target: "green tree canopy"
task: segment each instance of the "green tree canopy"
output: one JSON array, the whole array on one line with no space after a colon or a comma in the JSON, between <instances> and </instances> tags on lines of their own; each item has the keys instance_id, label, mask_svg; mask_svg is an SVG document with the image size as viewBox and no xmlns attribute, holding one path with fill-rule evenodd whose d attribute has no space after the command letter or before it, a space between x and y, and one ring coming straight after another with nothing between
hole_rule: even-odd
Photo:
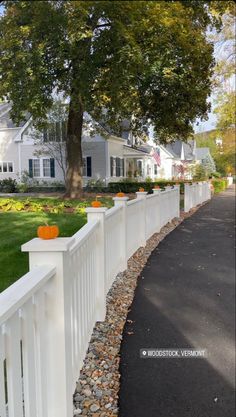
<instances>
[{"instance_id":1,"label":"green tree canopy","mask_svg":"<svg viewBox=\"0 0 236 417\"><path fill-rule=\"evenodd\" d=\"M5 10L0 22L0 75L1 79L0 94L12 103L12 116L15 121L22 119L26 111L30 112L36 124L43 121L52 105L54 94L61 93L69 99L69 107L67 141L67 193L73 197L77 196L82 184L82 164L81 141L83 121L83 114L86 110L97 120L101 120L119 133L121 121L125 118L131 120L131 127L134 132L146 131L148 125L152 124L160 141L165 142L180 137L186 140L192 132L192 124L196 117L206 118L208 108L207 99L211 90L211 78L213 66L213 47L206 37L206 30L209 25L219 25L223 2L177 1L54 1L5 1Z\"/></svg>"}]
</instances>

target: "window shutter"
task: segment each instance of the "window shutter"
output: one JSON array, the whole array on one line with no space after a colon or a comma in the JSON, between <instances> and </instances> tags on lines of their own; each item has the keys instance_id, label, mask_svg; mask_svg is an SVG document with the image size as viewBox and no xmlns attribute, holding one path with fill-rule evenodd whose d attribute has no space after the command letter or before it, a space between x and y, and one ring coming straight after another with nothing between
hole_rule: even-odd
<instances>
[{"instance_id":1,"label":"window shutter","mask_svg":"<svg viewBox=\"0 0 236 417\"><path fill-rule=\"evenodd\" d=\"M92 177L92 159L89 155L89 157L87 157L87 175L88 177Z\"/></svg>"},{"instance_id":2,"label":"window shutter","mask_svg":"<svg viewBox=\"0 0 236 417\"><path fill-rule=\"evenodd\" d=\"M116 177L119 177L120 175L120 158L116 157Z\"/></svg>"},{"instance_id":3,"label":"window shutter","mask_svg":"<svg viewBox=\"0 0 236 417\"><path fill-rule=\"evenodd\" d=\"M54 178L55 176L55 162L54 158L50 158L50 176Z\"/></svg>"},{"instance_id":4,"label":"window shutter","mask_svg":"<svg viewBox=\"0 0 236 417\"><path fill-rule=\"evenodd\" d=\"M29 159L29 175L32 179L33 177L33 160L31 159Z\"/></svg>"},{"instance_id":5,"label":"window shutter","mask_svg":"<svg viewBox=\"0 0 236 417\"><path fill-rule=\"evenodd\" d=\"M110 160L110 175L112 178L113 174L113 158L111 155Z\"/></svg>"},{"instance_id":6,"label":"window shutter","mask_svg":"<svg viewBox=\"0 0 236 417\"><path fill-rule=\"evenodd\" d=\"M123 169L123 176L125 176L125 161L123 157L122 161Z\"/></svg>"}]
</instances>

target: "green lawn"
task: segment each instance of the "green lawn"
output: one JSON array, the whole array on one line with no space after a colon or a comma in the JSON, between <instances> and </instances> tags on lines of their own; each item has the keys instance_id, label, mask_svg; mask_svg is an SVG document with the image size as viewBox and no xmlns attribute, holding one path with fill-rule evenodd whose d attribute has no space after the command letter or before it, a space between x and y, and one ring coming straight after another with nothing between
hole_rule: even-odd
<instances>
[{"instance_id":1,"label":"green lawn","mask_svg":"<svg viewBox=\"0 0 236 417\"><path fill-rule=\"evenodd\" d=\"M79 200L64 200L59 197L51 197L47 196L43 197L18 197L10 198L0 197L0 293L28 271L28 253L21 253L21 245L26 242L37 236L37 226L47 223L59 225L60 237L70 237L82 227L86 222L86 218L85 207L91 205L91 201L95 198L96 194L90 194ZM113 206L112 196L102 196L101 201L103 206L109 207ZM30 202L32 204L25 207L17 208L15 203L21 202L25 203ZM6 208L6 200L15 204ZM74 209L73 213L63 211L69 210L73 207Z\"/></svg>"},{"instance_id":2,"label":"green lawn","mask_svg":"<svg viewBox=\"0 0 236 417\"><path fill-rule=\"evenodd\" d=\"M0 214L0 292L2 291L27 272L28 272L28 253L22 253L20 248L23 243L25 243L36 236L37 228L38 226L47 222L50 224L55 223L59 226L61 238L71 236L83 226L86 222L86 215L82 213L78 214L31 213L25 212L16 213L11 212L1 213Z\"/></svg>"}]
</instances>

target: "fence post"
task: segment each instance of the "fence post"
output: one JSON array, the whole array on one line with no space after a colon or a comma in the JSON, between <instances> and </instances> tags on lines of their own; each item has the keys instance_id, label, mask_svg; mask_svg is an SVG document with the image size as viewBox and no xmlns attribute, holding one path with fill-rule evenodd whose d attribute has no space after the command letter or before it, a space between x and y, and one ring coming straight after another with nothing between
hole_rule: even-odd
<instances>
[{"instance_id":1,"label":"fence post","mask_svg":"<svg viewBox=\"0 0 236 417\"><path fill-rule=\"evenodd\" d=\"M176 217L179 218L180 216L180 186L179 184L175 184L175 186L174 186L177 191L176 209Z\"/></svg>"},{"instance_id":2,"label":"fence post","mask_svg":"<svg viewBox=\"0 0 236 417\"><path fill-rule=\"evenodd\" d=\"M161 214L160 203L161 189L154 188L153 190L152 188L153 194L158 196L157 203L157 233L159 233L161 229Z\"/></svg>"},{"instance_id":3,"label":"fence post","mask_svg":"<svg viewBox=\"0 0 236 417\"><path fill-rule=\"evenodd\" d=\"M144 191L145 192L141 191L135 193L137 198L138 199L142 200L142 207L140 219L142 227L141 229L140 246L145 247L146 245L146 197L148 193Z\"/></svg>"},{"instance_id":4,"label":"fence post","mask_svg":"<svg viewBox=\"0 0 236 417\"><path fill-rule=\"evenodd\" d=\"M190 210L190 187L191 187L188 183L184 183L184 211L187 212Z\"/></svg>"},{"instance_id":5,"label":"fence post","mask_svg":"<svg viewBox=\"0 0 236 417\"><path fill-rule=\"evenodd\" d=\"M56 267L56 273L50 293L46 295L47 316L48 324L49 352L48 350L49 359L47 365L47 378L48 382L47 391L47 397L49 416L66 417L71 417L73 414L73 402L72 397L73 393L72 384L71 338L70 315L70 310L67 299L69 295L68 285L69 273L68 275L69 265L68 250L74 242L74 238L59 238L51 240L44 240L36 238L22 245L22 252L29 252L30 272L37 266L50 264ZM41 389L39 385L38 390Z\"/></svg>"},{"instance_id":6,"label":"fence post","mask_svg":"<svg viewBox=\"0 0 236 417\"><path fill-rule=\"evenodd\" d=\"M125 271L127 268L127 202L129 199L129 197L114 197L113 199L115 206L121 206L122 208L122 223L120 227L121 228L122 240L122 245L121 249L122 253L122 258L121 271Z\"/></svg>"},{"instance_id":7,"label":"fence post","mask_svg":"<svg viewBox=\"0 0 236 417\"><path fill-rule=\"evenodd\" d=\"M106 262L105 239L105 213L108 208L102 207L95 208L89 207L85 209L87 214L87 218L88 222L92 220L99 220L99 229L97 245L98 245L97 268L97 272L98 274L96 282L97 282L97 286L96 291L97 291L98 307L98 312L97 321L104 321L106 314L106 291L105 287L106 269Z\"/></svg>"}]
</instances>

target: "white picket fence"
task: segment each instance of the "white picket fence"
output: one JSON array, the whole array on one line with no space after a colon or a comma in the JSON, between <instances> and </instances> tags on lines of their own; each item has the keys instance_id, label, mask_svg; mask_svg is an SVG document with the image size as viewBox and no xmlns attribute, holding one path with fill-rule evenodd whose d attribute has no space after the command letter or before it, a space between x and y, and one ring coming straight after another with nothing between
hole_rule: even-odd
<instances>
[{"instance_id":1,"label":"white picket fence","mask_svg":"<svg viewBox=\"0 0 236 417\"><path fill-rule=\"evenodd\" d=\"M210 182L206 181L195 183L190 184L186 183L184 185L184 211L187 212L191 209L204 202L210 199L211 197L211 193Z\"/></svg>"},{"instance_id":2,"label":"white picket fence","mask_svg":"<svg viewBox=\"0 0 236 417\"><path fill-rule=\"evenodd\" d=\"M47 241L36 238L22 246L22 251L29 252L30 272L0 294L0 417L72 417L73 411L72 398L77 380L95 323L104 320L106 312L106 295L119 271L126 270L128 258L141 246L145 246L147 239L162 228L168 222L179 215L180 199L179 186L172 188L167 186L165 191L154 190L153 194L148 196L146 192L138 192L136 199L129 201L127 197L114 198L114 207L108 210L104 208L87 208L88 223L70 238L59 238ZM203 192L200 199L209 198L209 193ZM199 201L194 193L195 205ZM191 191L195 186L188 186Z\"/></svg>"}]
</instances>

